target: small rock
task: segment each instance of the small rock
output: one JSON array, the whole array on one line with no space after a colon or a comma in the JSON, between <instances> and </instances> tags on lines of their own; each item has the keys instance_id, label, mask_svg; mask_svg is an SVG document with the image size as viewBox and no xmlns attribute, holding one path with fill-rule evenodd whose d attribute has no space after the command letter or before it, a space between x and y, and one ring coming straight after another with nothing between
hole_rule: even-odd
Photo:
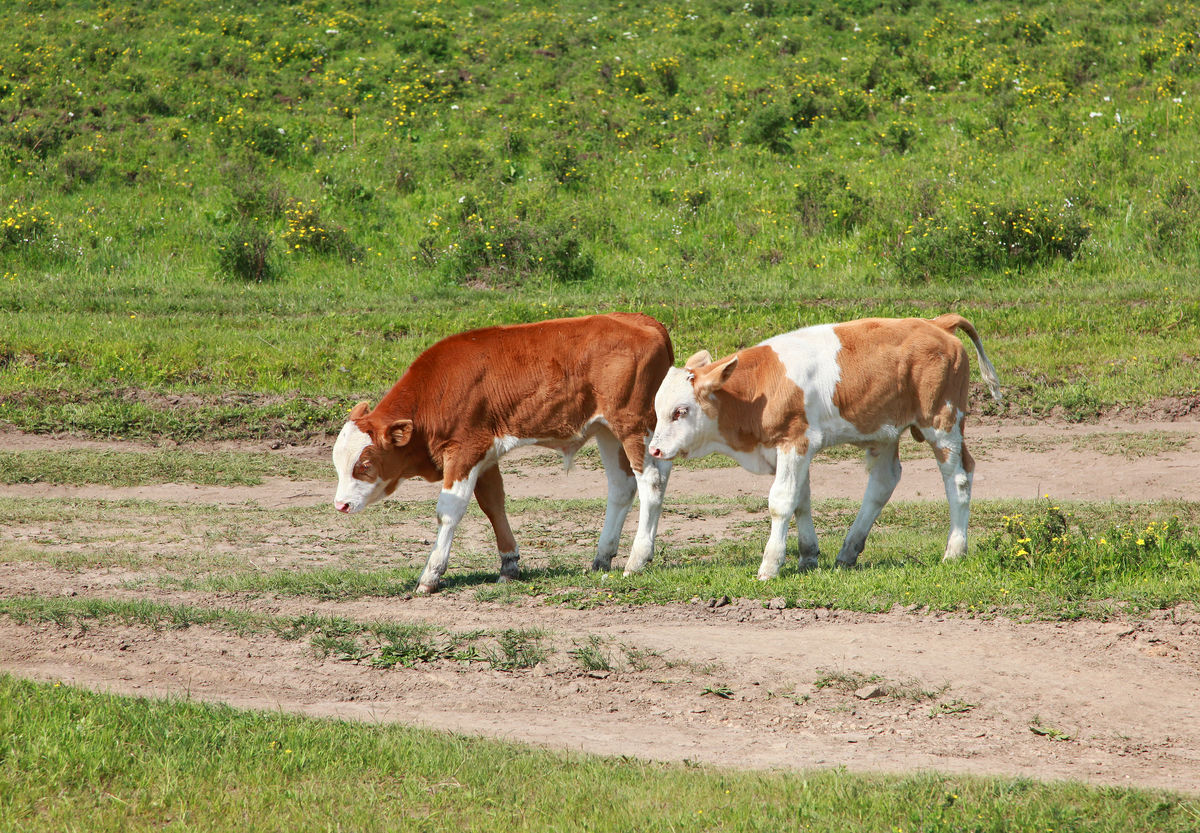
<instances>
[{"instance_id":1,"label":"small rock","mask_svg":"<svg viewBox=\"0 0 1200 833\"><path fill-rule=\"evenodd\" d=\"M867 685L855 691L854 696L861 700L866 700L873 699L885 696L887 692L886 688L881 685Z\"/></svg>"},{"instance_id":2,"label":"small rock","mask_svg":"<svg viewBox=\"0 0 1200 833\"><path fill-rule=\"evenodd\" d=\"M730 598L726 595L720 596L722 597L711 599L708 605L713 608L720 608L730 604Z\"/></svg>"},{"instance_id":3,"label":"small rock","mask_svg":"<svg viewBox=\"0 0 1200 833\"><path fill-rule=\"evenodd\" d=\"M774 597L767 604L767 609L774 610L781 610L786 609L787 605L786 599L782 597Z\"/></svg>"},{"instance_id":4,"label":"small rock","mask_svg":"<svg viewBox=\"0 0 1200 833\"><path fill-rule=\"evenodd\" d=\"M61 589L60 595L66 597L74 597L78 595L78 591L73 588L66 587Z\"/></svg>"},{"instance_id":5,"label":"small rock","mask_svg":"<svg viewBox=\"0 0 1200 833\"><path fill-rule=\"evenodd\" d=\"M599 679L605 679L609 677L609 672L605 671L594 670L587 672L587 676L592 678Z\"/></svg>"}]
</instances>

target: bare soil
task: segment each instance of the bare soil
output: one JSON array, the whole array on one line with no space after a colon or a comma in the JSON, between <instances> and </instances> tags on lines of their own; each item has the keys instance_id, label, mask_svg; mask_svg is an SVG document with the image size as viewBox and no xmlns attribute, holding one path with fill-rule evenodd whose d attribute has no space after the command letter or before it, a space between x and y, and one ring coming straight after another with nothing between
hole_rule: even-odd
<instances>
[{"instance_id":1,"label":"bare soil","mask_svg":"<svg viewBox=\"0 0 1200 833\"><path fill-rule=\"evenodd\" d=\"M357 720L414 724L589 752L740 767L845 767L859 772L931 770L1156 787L1200 794L1200 612L1190 606L1113 622L1022 622L901 610L875 615L817 610L773 610L751 601L574 610L527 600L511 604L480 604L470 592L336 602L196 593L127 584L131 572L107 568L65 571L39 562L0 562L0 597L33 594L135 598L294 615L311 612L369 621L427 622L456 630L541 627L558 650L535 669L513 672L445 661L391 671L315 655L307 642L237 635L209 627L167 630L95 624L85 629L0 621L0 669L25 677L71 683L119 693L183 697ZM1005 422L970 428L978 460L975 496L1136 501L1163 498L1193 500L1200 477L1200 422L1017 425ZM30 485L0 487L2 496L138 498L163 502L280 507L326 504L332 497L332 469L328 483L271 482L255 487L223 488L171 484L124 489ZM603 497L603 474L584 465L566 474L547 457L527 454L502 463L510 497ZM682 504L703 495L765 495L771 481L734 469L680 469L673 473L667 500ZM924 447L904 445L905 473L895 499L944 501L941 481ZM859 498L866 481L858 462L834 459L814 465L813 496ZM745 513L706 519L701 511L666 516L663 535L730 534L752 519ZM596 635L612 660L612 671L585 671L568 652ZM69 447L75 440L2 434L0 448ZM287 565L288 534L264 530L276 549L247 556ZM433 530L431 518L408 529L418 561ZM432 497L437 487L414 482L397 491L399 500ZM276 451L313 458L328 456L328 445L316 443ZM330 563L338 546L314 547L299 563ZM0 552L17 537L18 518L0 520ZM480 521L457 546L487 545L487 530ZM304 531L337 540L339 518L331 509L327 528ZM596 532L577 524L559 533L586 538ZM263 451L268 444L242 443L219 447ZM130 451L144 446L104 444Z\"/></svg>"}]
</instances>

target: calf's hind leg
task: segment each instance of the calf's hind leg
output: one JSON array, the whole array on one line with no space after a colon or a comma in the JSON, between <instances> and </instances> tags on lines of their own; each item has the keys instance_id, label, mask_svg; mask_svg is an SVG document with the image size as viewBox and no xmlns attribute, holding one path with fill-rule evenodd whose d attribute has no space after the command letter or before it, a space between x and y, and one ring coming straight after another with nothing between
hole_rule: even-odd
<instances>
[{"instance_id":1,"label":"calf's hind leg","mask_svg":"<svg viewBox=\"0 0 1200 833\"><path fill-rule=\"evenodd\" d=\"M933 450L943 479L950 512L950 530L943 560L954 560L967 553L967 533L970 510L970 501L974 467L974 460L965 445L962 429L963 422L961 418L950 431L924 429L925 436Z\"/></svg>"},{"instance_id":2,"label":"calf's hind leg","mask_svg":"<svg viewBox=\"0 0 1200 833\"><path fill-rule=\"evenodd\" d=\"M502 476L498 467L494 465L480 473L474 491L477 502L493 527L501 563L500 567L499 582L506 582L519 577L519 551L505 511L505 496Z\"/></svg>"},{"instance_id":3,"label":"calf's hind leg","mask_svg":"<svg viewBox=\"0 0 1200 833\"><path fill-rule=\"evenodd\" d=\"M887 445L869 447L866 454L866 465L869 473L868 482L861 507L847 535L837 559L838 567L852 567L863 550L869 533L879 514L890 498L901 477L901 466L898 456L898 441Z\"/></svg>"},{"instance_id":4,"label":"calf's hind leg","mask_svg":"<svg viewBox=\"0 0 1200 833\"><path fill-rule=\"evenodd\" d=\"M599 537L592 570L607 571L611 568L611 562L618 550L621 532L637 488L637 482L632 469L620 443L608 429L600 429L595 436L608 484L607 502L604 525Z\"/></svg>"}]
</instances>

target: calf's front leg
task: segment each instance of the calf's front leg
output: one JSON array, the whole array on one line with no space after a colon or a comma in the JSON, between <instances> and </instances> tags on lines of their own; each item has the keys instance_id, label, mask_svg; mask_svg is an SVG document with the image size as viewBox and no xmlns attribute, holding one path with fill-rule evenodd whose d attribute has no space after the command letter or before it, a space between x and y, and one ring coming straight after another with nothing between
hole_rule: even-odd
<instances>
[{"instance_id":1,"label":"calf's front leg","mask_svg":"<svg viewBox=\"0 0 1200 833\"><path fill-rule=\"evenodd\" d=\"M642 450L644 455L642 471L636 475L639 504L638 525L624 572L627 576L642 570L653 557L656 537L668 481L672 470L672 463L651 457L642 441ZM627 443L627 454L631 447Z\"/></svg>"},{"instance_id":2,"label":"calf's front leg","mask_svg":"<svg viewBox=\"0 0 1200 833\"><path fill-rule=\"evenodd\" d=\"M768 505L771 521L771 527L757 579L764 581L777 577L786 557L787 539L790 523L801 503L809 493L808 481L810 456L793 450L780 449L777 453L775 478L769 494Z\"/></svg>"},{"instance_id":3,"label":"calf's front leg","mask_svg":"<svg viewBox=\"0 0 1200 833\"><path fill-rule=\"evenodd\" d=\"M417 587L417 593L431 593L437 590L448 563L450 549L456 529L464 514L480 474L480 465L476 464L466 476L459 480L444 483L436 505L436 512L439 526L436 540Z\"/></svg>"}]
</instances>

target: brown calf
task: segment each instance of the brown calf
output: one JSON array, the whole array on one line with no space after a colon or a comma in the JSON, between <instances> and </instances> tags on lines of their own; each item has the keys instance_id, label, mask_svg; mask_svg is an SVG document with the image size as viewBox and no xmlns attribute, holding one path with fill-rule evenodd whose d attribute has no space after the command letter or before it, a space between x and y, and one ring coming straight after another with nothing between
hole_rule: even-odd
<instances>
[{"instance_id":1,"label":"brown calf","mask_svg":"<svg viewBox=\"0 0 1200 833\"><path fill-rule=\"evenodd\" d=\"M655 424L653 395L673 361L672 345L664 326L646 315L618 313L478 329L446 338L422 352L373 411L365 401L353 409L334 446L333 457L339 479L335 502L338 511L355 512L391 493L402 479L418 477L443 483L437 506L439 532L417 591L435 591L446 568L454 532L473 494L493 526L501 559L501 582L518 576L518 549L505 513L503 481L496 462L506 453L520 446L536 444L561 451L568 467L575 453L594 436L608 477L608 505L592 568L609 570L634 493L639 495L640 510L638 528L625 572L638 571L650 560L671 463L649 457L645 447Z\"/></svg>"}]
</instances>

